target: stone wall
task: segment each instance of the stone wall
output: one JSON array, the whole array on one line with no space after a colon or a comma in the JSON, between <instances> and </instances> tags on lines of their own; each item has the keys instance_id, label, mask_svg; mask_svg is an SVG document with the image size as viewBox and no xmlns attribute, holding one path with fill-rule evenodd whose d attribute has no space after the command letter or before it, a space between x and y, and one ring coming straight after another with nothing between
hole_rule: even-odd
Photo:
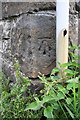
<instances>
[{"instance_id":1,"label":"stone wall","mask_svg":"<svg viewBox=\"0 0 80 120\"><path fill-rule=\"evenodd\" d=\"M78 12L78 38L79 40L78 41L80 45L80 0L77 0L76 5L76 9Z\"/></svg>"},{"instance_id":2,"label":"stone wall","mask_svg":"<svg viewBox=\"0 0 80 120\"><path fill-rule=\"evenodd\" d=\"M78 44L80 47L80 0L75 0L77 1L76 4L76 9L78 12ZM80 57L80 50L78 50L78 54ZM80 63L80 59L78 62Z\"/></svg>"},{"instance_id":3,"label":"stone wall","mask_svg":"<svg viewBox=\"0 0 80 120\"><path fill-rule=\"evenodd\" d=\"M38 72L40 72L46 75L50 74L51 70L55 67L56 55L56 4L51 2L46 2L30 3L8 2L4 2L6 3L2 3L2 20L0 20L0 26L1 24L0 31L0 35L2 40L3 54L2 53L3 59L2 69L6 74L6 76L10 76L12 81L14 81L15 78L14 75L13 58L15 58L18 60L19 60L21 67L21 71L27 76L31 78L37 78L38 76ZM69 40L74 42L74 43L78 44L78 15L75 8L75 3L70 3L70 10L69 33Z\"/></svg>"}]
</instances>

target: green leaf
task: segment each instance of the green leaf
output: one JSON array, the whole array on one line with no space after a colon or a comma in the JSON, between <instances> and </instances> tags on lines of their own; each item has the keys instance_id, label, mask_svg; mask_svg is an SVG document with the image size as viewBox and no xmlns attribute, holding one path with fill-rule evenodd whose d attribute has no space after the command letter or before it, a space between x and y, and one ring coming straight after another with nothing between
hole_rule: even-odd
<instances>
[{"instance_id":1,"label":"green leaf","mask_svg":"<svg viewBox=\"0 0 80 120\"><path fill-rule=\"evenodd\" d=\"M65 88L61 85L57 85L59 91L64 92L65 90Z\"/></svg>"},{"instance_id":2,"label":"green leaf","mask_svg":"<svg viewBox=\"0 0 80 120\"><path fill-rule=\"evenodd\" d=\"M74 115L71 111L66 105L65 103L64 105L70 116L74 119Z\"/></svg>"},{"instance_id":3,"label":"green leaf","mask_svg":"<svg viewBox=\"0 0 80 120\"><path fill-rule=\"evenodd\" d=\"M71 98L67 98L66 101L68 105L71 104L72 100Z\"/></svg>"},{"instance_id":4,"label":"green leaf","mask_svg":"<svg viewBox=\"0 0 80 120\"><path fill-rule=\"evenodd\" d=\"M78 83L79 82L78 79L80 78L77 77L72 79L67 80L67 83L74 83L72 82Z\"/></svg>"},{"instance_id":5,"label":"green leaf","mask_svg":"<svg viewBox=\"0 0 80 120\"><path fill-rule=\"evenodd\" d=\"M67 85L67 89L70 90L73 88L73 83L70 83Z\"/></svg>"},{"instance_id":6,"label":"green leaf","mask_svg":"<svg viewBox=\"0 0 80 120\"><path fill-rule=\"evenodd\" d=\"M40 103L40 101L38 97L34 97L37 103Z\"/></svg>"},{"instance_id":7,"label":"green leaf","mask_svg":"<svg viewBox=\"0 0 80 120\"><path fill-rule=\"evenodd\" d=\"M50 76L51 80L54 81L54 76Z\"/></svg>"},{"instance_id":8,"label":"green leaf","mask_svg":"<svg viewBox=\"0 0 80 120\"><path fill-rule=\"evenodd\" d=\"M42 106L42 104L40 103L32 102L25 110L25 111L30 110L37 110L41 108Z\"/></svg>"},{"instance_id":9,"label":"green leaf","mask_svg":"<svg viewBox=\"0 0 80 120\"><path fill-rule=\"evenodd\" d=\"M53 102L53 109L57 110L59 108L59 104L57 102Z\"/></svg>"},{"instance_id":10,"label":"green leaf","mask_svg":"<svg viewBox=\"0 0 80 120\"><path fill-rule=\"evenodd\" d=\"M49 93L50 96L55 97L56 97L56 93L52 90L50 90Z\"/></svg>"},{"instance_id":11,"label":"green leaf","mask_svg":"<svg viewBox=\"0 0 80 120\"><path fill-rule=\"evenodd\" d=\"M75 72L69 69L66 69L63 71L69 74L72 74L73 76L74 73Z\"/></svg>"},{"instance_id":12,"label":"green leaf","mask_svg":"<svg viewBox=\"0 0 80 120\"><path fill-rule=\"evenodd\" d=\"M54 80L59 80L60 79L59 76L54 76Z\"/></svg>"},{"instance_id":13,"label":"green leaf","mask_svg":"<svg viewBox=\"0 0 80 120\"><path fill-rule=\"evenodd\" d=\"M48 106L48 107L44 109L44 116L48 118L53 118L53 108L50 106Z\"/></svg>"},{"instance_id":14,"label":"green leaf","mask_svg":"<svg viewBox=\"0 0 80 120\"><path fill-rule=\"evenodd\" d=\"M53 75L58 72L60 71L60 69L56 67L56 68L53 69L51 73L51 75Z\"/></svg>"},{"instance_id":15,"label":"green leaf","mask_svg":"<svg viewBox=\"0 0 80 120\"><path fill-rule=\"evenodd\" d=\"M70 53L75 60L76 60L80 59L80 56L76 55L72 52L70 52Z\"/></svg>"},{"instance_id":16,"label":"green leaf","mask_svg":"<svg viewBox=\"0 0 80 120\"><path fill-rule=\"evenodd\" d=\"M67 47L70 49L75 49L71 46Z\"/></svg>"},{"instance_id":17,"label":"green leaf","mask_svg":"<svg viewBox=\"0 0 80 120\"><path fill-rule=\"evenodd\" d=\"M25 92L26 88L26 86L23 86L20 91L20 92L24 93L22 92Z\"/></svg>"},{"instance_id":18,"label":"green leaf","mask_svg":"<svg viewBox=\"0 0 80 120\"><path fill-rule=\"evenodd\" d=\"M61 67L62 67L62 64L59 62L57 62L57 65Z\"/></svg>"},{"instance_id":19,"label":"green leaf","mask_svg":"<svg viewBox=\"0 0 80 120\"><path fill-rule=\"evenodd\" d=\"M45 103L51 100L53 100L54 95L53 97L51 96L46 96L44 97L42 102Z\"/></svg>"},{"instance_id":20,"label":"green leaf","mask_svg":"<svg viewBox=\"0 0 80 120\"><path fill-rule=\"evenodd\" d=\"M73 62L72 63L72 67L79 67L79 63Z\"/></svg>"},{"instance_id":21,"label":"green leaf","mask_svg":"<svg viewBox=\"0 0 80 120\"><path fill-rule=\"evenodd\" d=\"M51 77L47 77L49 78L46 78L46 80L51 80Z\"/></svg>"},{"instance_id":22,"label":"green leaf","mask_svg":"<svg viewBox=\"0 0 80 120\"><path fill-rule=\"evenodd\" d=\"M68 67L72 65L71 63L65 63L60 66L62 67L65 68L63 67Z\"/></svg>"},{"instance_id":23,"label":"green leaf","mask_svg":"<svg viewBox=\"0 0 80 120\"><path fill-rule=\"evenodd\" d=\"M59 100L62 99L64 99L64 94L62 92L58 92L57 96Z\"/></svg>"},{"instance_id":24,"label":"green leaf","mask_svg":"<svg viewBox=\"0 0 80 120\"><path fill-rule=\"evenodd\" d=\"M72 43L72 47L77 48L78 48L78 46Z\"/></svg>"}]
</instances>

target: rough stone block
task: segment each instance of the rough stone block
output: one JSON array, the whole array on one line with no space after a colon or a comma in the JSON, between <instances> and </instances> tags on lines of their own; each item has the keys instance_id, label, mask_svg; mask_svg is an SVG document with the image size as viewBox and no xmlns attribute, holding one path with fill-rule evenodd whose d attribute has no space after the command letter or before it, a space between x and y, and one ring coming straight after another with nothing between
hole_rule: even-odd
<instances>
[{"instance_id":1,"label":"rough stone block","mask_svg":"<svg viewBox=\"0 0 80 120\"><path fill-rule=\"evenodd\" d=\"M79 32L78 28L79 29L78 15L79 14L70 14L69 19L69 36L70 42L71 40L74 44L78 45L79 38L78 34Z\"/></svg>"},{"instance_id":2,"label":"rough stone block","mask_svg":"<svg viewBox=\"0 0 80 120\"><path fill-rule=\"evenodd\" d=\"M41 2L35 3L11 2L7 3L7 2L2 4L3 18L5 20L0 21L0 24L2 21L3 29L1 35L3 47L3 59L4 61L2 67L3 65L3 70L6 75L11 77L11 80L15 81L15 78L13 65L12 58L16 57L19 61L21 66L21 71L26 75L31 78L37 78L38 74L38 72L40 72L46 75L50 74L51 70L54 68L56 59L55 55L56 49L56 23L55 10L54 12L55 8L56 10L55 3L51 3ZM69 31L69 37L71 41L72 41L76 44L78 44L79 32L78 28L80 28L78 22L78 16L75 11L75 3L70 3L70 12Z\"/></svg>"},{"instance_id":3,"label":"rough stone block","mask_svg":"<svg viewBox=\"0 0 80 120\"><path fill-rule=\"evenodd\" d=\"M76 0L75 6L76 4L75 8L76 6L76 10L80 12L80 0Z\"/></svg>"},{"instance_id":4,"label":"rough stone block","mask_svg":"<svg viewBox=\"0 0 80 120\"><path fill-rule=\"evenodd\" d=\"M57 7L55 7L55 3L53 2L54 3L50 2L31 2L33 3L29 2L3 2L2 5L2 18L8 18L6 17L16 16L24 13L31 12L36 12L40 10L53 10Z\"/></svg>"},{"instance_id":5,"label":"rough stone block","mask_svg":"<svg viewBox=\"0 0 80 120\"><path fill-rule=\"evenodd\" d=\"M32 14L26 14L22 15L14 20L10 22L11 21L7 21L5 25L4 26L5 31L9 34L6 34L9 36L5 37L7 35L3 35L3 40L6 41L7 41L6 50L5 48L4 53L3 57L9 62L4 62L4 65L8 64L7 67L10 63L11 65L11 57L17 58L19 60L21 67L21 71L26 75L31 78L35 78L38 76L38 72L40 72L46 75L50 74L50 73L52 69L55 65L55 29L55 14L53 15L49 13L50 14L45 13L47 14L38 13ZM9 25L11 27L10 30L8 29ZM2 68L5 69L6 69L6 67ZM10 35L9 33L10 31Z\"/></svg>"}]
</instances>

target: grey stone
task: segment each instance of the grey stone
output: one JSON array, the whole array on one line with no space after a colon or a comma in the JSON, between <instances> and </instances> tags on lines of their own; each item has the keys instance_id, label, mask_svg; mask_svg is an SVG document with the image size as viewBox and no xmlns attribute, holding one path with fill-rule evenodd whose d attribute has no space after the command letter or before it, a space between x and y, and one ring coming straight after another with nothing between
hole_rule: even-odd
<instances>
[{"instance_id":1,"label":"grey stone","mask_svg":"<svg viewBox=\"0 0 80 120\"><path fill-rule=\"evenodd\" d=\"M69 2L69 12L72 14L74 14L76 10L75 6L75 2Z\"/></svg>"},{"instance_id":2,"label":"grey stone","mask_svg":"<svg viewBox=\"0 0 80 120\"><path fill-rule=\"evenodd\" d=\"M80 47L80 17L78 20L78 46ZM80 49L78 50L78 54L80 57ZM80 59L78 60L79 62L80 64Z\"/></svg>"},{"instance_id":3,"label":"grey stone","mask_svg":"<svg viewBox=\"0 0 80 120\"><path fill-rule=\"evenodd\" d=\"M79 38L80 34L80 29L79 31L80 27L78 14L70 14L69 19L70 17L69 30L69 40L72 45L72 43L79 46L79 42L80 44L79 40L80 36ZM74 50L74 52L76 55L80 55L80 50L76 50L78 49ZM76 62L80 62L80 61L76 60ZM72 51L73 53L73 50Z\"/></svg>"},{"instance_id":4,"label":"grey stone","mask_svg":"<svg viewBox=\"0 0 80 120\"><path fill-rule=\"evenodd\" d=\"M10 82L15 83L17 81L15 75L14 68L12 64L11 65L11 61L5 61L4 59L2 66L2 71L6 74L4 75L8 78L9 77L10 78ZM7 60L7 59L6 58L6 60Z\"/></svg>"},{"instance_id":5,"label":"grey stone","mask_svg":"<svg viewBox=\"0 0 80 120\"><path fill-rule=\"evenodd\" d=\"M54 3L50 2L31 2L33 3L29 2L31 3L27 2L3 2L2 5L2 18L5 18L13 16L17 16L21 14L29 12L30 13L32 13L34 10L36 12L42 10L40 11L45 10L53 10L57 7L55 7L55 3L53 2Z\"/></svg>"},{"instance_id":6,"label":"grey stone","mask_svg":"<svg viewBox=\"0 0 80 120\"><path fill-rule=\"evenodd\" d=\"M56 10L56 3L54 2L31 2L33 3L29 2L3 2L2 5L2 18L4 19L5 18L14 16L14 17L24 13L31 13L32 14L34 12L43 11L52 10ZM75 11L75 7L75 2L70 2L70 8L69 9L70 13L74 13ZM76 4L77 5L79 6L79 4L77 1L78 4Z\"/></svg>"},{"instance_id":7,"label":"grey stone","mask_svg":"<svg viewBox=\"0 0 80 120\"><path fill-rule=\"evenodd\" d=\"M39 13L27 15L28 14L22 15L14 20L10 23L8 25L13 27L8 30L7 31L11 30L11 34L10 39L6 40L9 42L11 40L10 48L7 44L7 46L3 56L4 59L7 59L7 61L10 61L10 55L11 53L12 57L17 58L19 60L21 67L21 71L26 75L31 78L35 78L38 77L38 72L40 72L46 75L50 74L51 71L55 65L55 28L55 13L53 16L49 11L48 15L47 13ZM6 62L5 64L9 65L11 63ZM4 26L5 32L6 30ZM5 69L6 67L2 68ZM4 41L6 41L5 39ZM9 25L10 24L12 25Z\"/></svg>"},{"instance_id":8,"label":"grey stone","mask_svg":"<svg viewBox=\"0 0 80 120\"><path fill-rule=\"evenodd\" d=\"M78 20L78 42L80 45L80 17Z\"/></svg>"},{"instance_id":9,"label":"grey stone","mask_svg":"<svg viewBox=\"0 0 80 120\"><path fill-rule=\"evenodd\" d=\"M39 79L35 80L37 79L33 80L32 81L31 87L30 85L29 88L33 94L35 92L39 95L41 95L40 90L42 90L44 87L44 83L43 85Z\"/></svg>"},{"instance_id":10,"label":"grey stone","mask_svg":"<svg viewBox=\"0 0 80 120\"><path fill-rule=\"evenodd\" d=\"M77 11L79 11L80 13L80 0L77 0L75 4L77 5L75 6Z\"/></svg>"},{"instance_id":11,"label":"grey stone","mask_svg":"<svg viewBox=\"0 0 80 120\"><path fill-rule=\"evenodd\" d=\"M74 15L76 14L70 14L69 19L69 36L70 42L71 40L74 44L78 45L79 38L77 37L79 37L78 34L79 30L78 29L79 25L78 18L78 14Z\"/></svg>"},{"instance_id":12,"label":"grey stone","mask_svg":"<svg viewBox=\"0 0 80 120\"><path fill-rule=\"evenodd\" d=\"M55 8L56 10L55 3L45 3L47 2L31 3L7 3L8 2L4 3L3 4L2 8L3 12L3 18L2 22L3 28L2 33L0 33L1 37L2 37L3 47L3 59L4 61L2 67L3 65L3 69L4 73L6 73L7 76L10 76L12 81L16 81L15 76L13 64L13 58L17 58L19 60L21 67L21 71L27 76L31 78L37 78L38 76L38 72L40 72L46 75L50 74L51 71L54 67L56 63L56 44L56 15ZM79 32L80 27L78 21L79 20L78 15L75 11L75 3L70 3L70 12L69 31L69 38L74 44L78 44Z\"/></svg>"}]
</instances>

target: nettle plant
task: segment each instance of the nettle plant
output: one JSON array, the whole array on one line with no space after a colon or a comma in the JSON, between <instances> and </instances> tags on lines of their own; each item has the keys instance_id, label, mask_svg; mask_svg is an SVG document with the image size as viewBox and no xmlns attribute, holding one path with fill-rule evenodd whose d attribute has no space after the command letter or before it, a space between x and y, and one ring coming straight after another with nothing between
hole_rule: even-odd
<instances>
[{"instance_id":1,"label":"nettle plant","mask_svg":"<svg viewBox=\"0 0 80 120\"><path fill-rule=\"evenodd\" d=\"M80 57L76 55L72 52L70 51L77 49L79 49L79 47L75 45L72 45L72 47L69 47L70 60L69 63L62 64L58 63L58 64L60 67L59 68L55 68L53 69L49 78L47 78L43 75L39 76L39 80L40 79L42 84L44 84L44 89L40 91L43 94L39 97L35 97L35 102L32 102L30 105L26 106L26 107L25 111L32 110L36 111L37 110L44 109L43 111L43 115L47 118L60 119L58 120L67 119L65 120L74 119L80 119L80 83L79 78L80 80L80 74L79 70L80 64L75 61L79 59L80 59ZM68 69L63 69L66 68ZM58 75L59 73L59 77Z\"/></svg>"},{"instance_id":2,"label":"nettle plant","mask_svg":"<svg viewBox=\"0 0 80 120\"><path fill-rule=\"evenodd\" d=\"M79 74L80 75L79 69L80 65L76 60L80 59L80 57L74 54L75 49L80 49L78 46L74 45L71 46L73 47L69 47L69 49L70 59L68 63L62 64L58 63L58 65L61 67L57 68L54 68L48 78L45 76L41 74L40 73L39 79L41 80L41 84L45 85L43 86L45 87L41 90L39 95L35 93L32 94L29 88L29 87L31 84L31 80L28 79L28 77L23 77L20 71L20 67L19 62L16 62L14 66L15 66L15 71L17 82L11 88L9 85L10 81L5 78L3 74L2 75L0 79L0 86L1 90L0 95L0 112L3 119L8 119L15 118L19 119L26 118L38 118L38 120L43 116L45 116L47 120L47 118L51 118L55 120L58 119L60 120L65 119L67 120L72 119L80 119L80 78ZM58 75L59 73L59 77ZM67 69L64 69L65 68Z\"/></svg>"},{"instance_id":3,"label":"nettle plant","mask_svg":"<svg viewBox=\"0 0 80 120\"><path fill-rule=\"evenodd\" d=\"M26 106L30 104L31 102L35 101L36 94L34 93L33 95L30 91L29 87L31 84L31 80L28 79L28 77L23 77L21 72L20 71L20 66L18 61L16 61L16 63L14 65L15 69L15 73L17 81L17 83L15 83L11 88L10 85L10 80L5 78L5 77L3 73L1 73L0 84L0 111L2 119L12 119L10 118L17 119L36 118L40 118L42 116L42 112L37 111L39 110L35 111L29 110L26 112L25 110Z\"/></svg>"}]
</instances>

